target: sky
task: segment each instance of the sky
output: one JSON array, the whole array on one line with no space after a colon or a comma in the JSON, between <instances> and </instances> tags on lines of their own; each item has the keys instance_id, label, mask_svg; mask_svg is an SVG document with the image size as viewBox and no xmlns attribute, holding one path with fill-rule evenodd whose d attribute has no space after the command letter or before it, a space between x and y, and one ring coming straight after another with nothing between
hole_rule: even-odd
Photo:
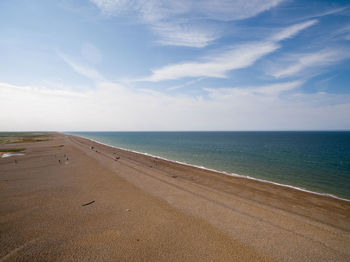
<instances>
[{"instance_id":1,"label":"sky","mask_svg":"<svg viewBox=\"0 0 350 262\"><path fill-rule=\"evenodd\" d=\"M33 130L60 131L156 131L205 130L350 130L350 1L296 0L176 0L0 0L0 131L26 131Z\"/></svg>"}]
</instances>

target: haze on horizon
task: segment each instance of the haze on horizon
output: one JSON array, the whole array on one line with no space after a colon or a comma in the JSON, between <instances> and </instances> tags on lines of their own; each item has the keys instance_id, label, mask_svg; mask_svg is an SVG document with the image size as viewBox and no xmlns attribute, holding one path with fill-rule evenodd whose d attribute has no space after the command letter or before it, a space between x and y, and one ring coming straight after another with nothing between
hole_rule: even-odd
<instances>
[{"instance_id":1,"label":"haze on horizon","mask_svg":"<svg viewBox=\"0 0 350 262\"><path fill-rule=\"evenodd\" d=\"M62 0L52 1L36 0L30 1L2 0L0 7L0 131L24 131L28 130L65 131L184 130L350 130L350 5L349 1L301 0L241 0L199 1L183 0L173 1L148 0Z\"/></svg>"}]
</instances>

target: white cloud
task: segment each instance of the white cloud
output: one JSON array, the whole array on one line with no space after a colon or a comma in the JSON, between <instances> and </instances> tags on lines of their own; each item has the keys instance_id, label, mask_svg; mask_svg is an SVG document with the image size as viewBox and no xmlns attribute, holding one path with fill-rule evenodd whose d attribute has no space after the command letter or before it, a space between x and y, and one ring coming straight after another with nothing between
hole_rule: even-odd
<instances>
[{"instance_id":1,"label":"white cloud","mask_svg":"<svg viewBox=\"0 0 350 262\"><path fill-rule=\"evenodd\" d=\"M190 15L203 17L223 21L231 21L244 19L255 16L260 13L269 10L285 0L252 0L248 1L244 0L221 0L217 1L205 0L180 0L176 1L168 0L163 1L159 0L151 0L147 1L137 0L89 0L93 3L97 5L100 9L108 14L115 15L120 15L124 13L138 12L147 20L157 20L172 15Z\"/></svg>"},{"instance_id":2,"label":"white cloud","mask_svg":"<svg viewBox=\"0 0 350 262\"><path fill-rule=\"evenodd\" d=\"M311 26L317 22L313 20L290 26L284 29L279 33L274 35L269 39L265 41L248 43L241 45L232 47L229 49L220 53L212 55L202 59L202 61L186 62L170 65L157 69L152 70L152 75L148 77L138 80L141 81L150 81L155 82L159 81L177 79L187 77L210 77L225 78L228 71L247 67L255 63L256 61L264 56L273 52L279 48L278 42L285 39L293 36L299 32Z\"/></svg>"},{"instance_id":3,"label":"white cloud","mask_svg":"<svg viewBox=\"0 0 350 262\"><path fill-rule=\"evenodd\" d=\"M270 69L270 73L273 77L278 78L282 78L300 75L301 74L310 73L310 71L305 71L308 70L318 68L338 63L342 60L350 58L349 50L345 50L341 48L335 49L324 49L320 51L312 53L300 54L296 54L290 55L286 57L281 61L276 63L272 69Z\"/></svg>"},{"instance_id":4,"label":"white cloud","mask_svg":"<svg viewBox=\"0 0 350 262\"><path fill-rule=\"evenodd\" d=\"M237 1L227 0L216 1L208 0L202 1L193 1L196 9L200 12L211 18L219 20L226 21L239 20L249 18L257 15L262 12L266 11L280 4L284 0L249 0L251 1L243 0L235 0Z\"/></svg>"},{"instance_id":5,"label":"white cloud","mask_svg":"<svg viewBox=\"0 0 350 262\"><path fill-rule=\"evenodd\" d=\"M26 94L43 96L48 95L48 96L65 97L74 97L72 98L84 97L85 95L79 92L75 92L68 89L58 88L50 88L38 86L20 86L7 83L4 83L0 82L0 87L4 90L10 90L13 92L28 93Z\"/></svg>"},{"instance_id":6,"label":"white cloud","mask_svg":"<svg viewBox=\"0 0 350 262\"><path fill-rule=\"evenodd\" d=\"M348 6L350 5L338 8L331 9L321 13L314 15L314 17L319 17L331 15L339 13L349 8L350 6Z\"/></svg>"},{"instance_id":7,"label":"white cloud","mask_svg":"<svg viewBox=\"0 0 350 262\"><path fill-rule=\"evenodd\" d=\"M82 92L77 93L71 89L63 89L58 86L50 88L30 86L22 86L6 83L0 83L0 112L1 130L140 130L250 130L293 129L343 129L350 128L350 121L347 114L350 109L350 95L314 94L308 94L298 93L299 88L303 83L299 81L287 82L261 86L209 89L205 89L207 93L195 96L180 94L170 94L148 90L142 90L124 86L120 84L106 81L95 69L80 65L84 70L76 70L77 73L90 77L86 72L95 72L92 78L95 88ZM71 60L67 63L73 68L76 63ZM95 73L100 76L100 80L94 77Z\"/></svg>"},{"instance_id":8,"label":"white cloud","mask_svg":"<svg viewBox=\"0 0 350 262\"><path fill-rule=\"evenodd\" d=\"M169 90L175 90L186 87L187 86L189 86L201 81L206 78L204 76L203 78L199 78L185 82L185 83L178 85L172 86L166 89Z\"/></svg>"},{"instance_id":9,"label":"white cloud","mask_svg":"<svg viewBox=\"0 0 350 262\"><path fill-rule=\"evenodd\" d=\"M88 92L78 95L74 92L62 94L60 90L53 90L49 91L34 87L25 87L4 83L0 84L0 96L2 100L0 104L0 116L1 130L134 130L228 130L315 129L350 129L350 120L347 114L350 110L349 95L315 94L305 94L297 93L298 82L281 83L277 85L243 88L232 88L211 90L208 96L201 96L193 97L182 95L170 95L158 92L148 92L124 87L118 84L107 82L96 83L96 88ZM277 95L288 90L290 94L286 96Z\"/></svg>"},{"instance_id":10,"label":"white cloud","mask_svg":"<svg viewBox=\"0 0 350 262\"><path fill-rule=\"evenodd\" d=\"M309 14L303 17L299 17L299 19L307 19L323 17L325 16L338 14L344 11L350 7L348 6L344 6L342 7L330 9L316 13L312 14Z\"/></svg>"},{"instance_id":11,"label":"white cloud","mask_svg":"<svg viewBox=\"0 0 350 262\"><path fill-rule=\"evenodd\" d=\"M241 96L264 96L272 98L278 96L284 92L293 90L301 86L303 82L301 81L295 81L291 82L277 83L273 84L260 86L246 87L222 88L218 88L214 89L210 88L203 89L208 92L210 97L216 99L229 99L233 98L238 95Z\"/></svg>"},{"instance_id":12,"label":"white cloud","mask_svg":"<svg viewBox=\"0 0 350 262\"><path fill-rule=\"evenodd\" d=\"M333 31L330 35L331 35L331 37L340 39L349 40L350 40L350 24L348 24L342 27L337 30Z\"/></svg>"},{"instance_id":13,"label":"white cloud","mask_svg":"<svg viewBox=\"0 0 350 262\"><path fill-rule=\"evenodd\" d=\"M271 95L273 96L278 95L284 92L293 90L301 86L303 82L301 81L295 81L293 82L279 83L268 85L262 86L258 88L252 89L255 93L260 94L267 95Z\"/></svg>"},{"instance_id":14,"label":"white cloud","mask_svg":"<svg viewBox=\"0 0 350 262\"><path fill-rule=\"evenodd\" d=\"M66 55L58 51L57 52L57 53L61 59L67 63L73 70L82 75L90 79L91 80L97 81L101 81L105 79L104 78L99 72L94 69L77 63L70 58Z\"/></svg>"},{"instance_id":15,"label":"white cloud","mask_svg":"<svg viewBox=\"0 0 350 262\"><path fill-rule=\"evenodd\" d=\"M290 38L294 36L301 31L317 23L319 21L315 20L312 20L297 24L286 28L275 35L272 38L273 41L279 41L284 40L288 38Z\"/></svg>"},{"instance_id":16,"label":"white cloud","mask_svg":"<svg viewBox=\"0 0 350 262\"><path fill-rule=\"evenodd\" d=\"M140 80L142 81L153 81L153 82L166 80L177 79L187 77L214 77L221 78L225 77L227 72L231 70L242 68L252 65L257 60L263 56L274 51L279 47L277 44L270 42L265 42L261 43L257 42L235 47L219 54L208 57L202 62L191 62L169 65L159 69L152 70L152 76Z\"/></svg>"},{"instance_id":17,"label":"white cloud","mask_svg":"<svg viewBox=\"0 0 350 262\"><path fill-rule=\"evenodd\" d=\"M133 0L129 1L125 0L89 0L93 3L105 13L111 15L136 16L139 22L149 25L151 29L160 37L159 43L166 45L188 46L195 47L204 47L220 36L216 29L207 25L197 24L204 19L210 19L218 21L231 21L244 19L255 16L276 6L284 0L252 0L248 2L244 0L238 0L234 1L228 0L215 1L207 0L198 1L194 0L183 0L175 1L167 0L163 1L157 0Z\"/></svg>"},{"instance_id":18,"label":"white cloud","mask_svg":"<svg viewBox=\"0 0 350 262\"><path fill-rule=\"evenodd\" d=\"M206 46L217 38L218 34L212 30L210 30L185 24L185 25L173 23L157 23L152 26L152 29L161 37L157 42L163 45L184 46L201 48Z\"/></svg>"}]
</instances>

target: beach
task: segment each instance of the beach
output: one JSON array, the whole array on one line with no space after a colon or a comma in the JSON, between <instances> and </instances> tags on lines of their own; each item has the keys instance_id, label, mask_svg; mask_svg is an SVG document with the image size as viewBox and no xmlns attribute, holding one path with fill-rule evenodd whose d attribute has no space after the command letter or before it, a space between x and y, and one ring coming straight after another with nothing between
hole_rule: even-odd
<instances>
[{"instance_id":1,"label":"beach","mask_svg":"<svg viewBox=\"0 0 350 262\"><path fill-rule=\"evenodd\" d=\"M0 261L331 261L350 261L350 202L332 197L241 177L233 177L224 174L108 146L83 138L65 134L55 133L46 141L11 144L13 148L25 148L24 155L0 158Z\"/></svg>"}]
</instances>

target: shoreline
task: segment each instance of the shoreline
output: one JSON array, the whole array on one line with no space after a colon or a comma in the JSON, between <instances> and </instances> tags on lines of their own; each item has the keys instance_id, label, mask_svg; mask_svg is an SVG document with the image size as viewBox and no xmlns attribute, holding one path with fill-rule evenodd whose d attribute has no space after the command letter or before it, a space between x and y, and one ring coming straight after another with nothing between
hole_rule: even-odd
<instances>
[{"instance_id":1,"label":"shoreline","mask_svg":"<svg viewBox=\"0 0 350 262\"><path fill-rule=\"evenodd\" d=\"M250 176L246 176L234 173L227 172L209 168L202 166L195 165L184 162L168 159L167 158L143 152L132 150L103 143L96 140L81 136L62 132L61 134L78 137L109 147L130 152L157 159L162 159L162 160L177 164L209 171L231 177L236 177L256 181L282 187L300 191L312 194L319 196L327 197L347 202L350 202L350 197L349 199L338 196L330 193L318 192L303 188L291 185L279 183L263 179L255 178Z\"/></svg>"},{"instance_id":2,"label":"shoreline","mask_svg":"<svg viewBox=\"0 0 350 262\"><path fill-rule=\"evenodd\" d=\"M239 241L200 218L192 216L171 206L163 200L146 192L119 176L115 172L130 172L126 166L116 167L113 172L105 166L114 161L105 158L105 163L99 163L96 158L102 156L92 151L93 156L89 156L91 150L75 144L75 138L60 134L54 134L51 141L25 143L26 155L0 159L0 229L1 233L0 244L0 261L170 261L275 261L271 256ZM17 143L14 147L24 146ZM85 143L91 143L85 139Z\"/></svg>"}]
</instances>

